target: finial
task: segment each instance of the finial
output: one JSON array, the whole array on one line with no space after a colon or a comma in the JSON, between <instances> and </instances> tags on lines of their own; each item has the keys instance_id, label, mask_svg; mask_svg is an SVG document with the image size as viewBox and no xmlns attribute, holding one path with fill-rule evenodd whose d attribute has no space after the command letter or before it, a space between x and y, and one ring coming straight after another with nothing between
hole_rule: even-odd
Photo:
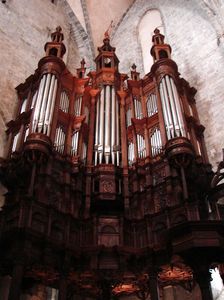
<instances>
[{"instance_id":1,"label":"finial","mask_svg":"<svg viewBox=\"0 0 224 300\"><path fill-rule=\"evenodd\" d=\"M56 31L51 34L51 38L53 42L62 42L64 40L64 36L62 32L62 28L59 26L57 26L56 29Z\"/></svg>"},{"instance_id":2,"label":"finial","mask_svg":"<svg viewBox=\"0 0 224 300\"><path fill-rule=\"evenodd\" d=\"M86 63L84 59L85 58L83 58L80 63L81 64L81 68L84 68Z\"/></svg>"},{"instance_id":3,"label":"finial","mask_svg":"<svg viewBox=\"0 0 224 300\"><path fill-rule=\"evenodd\" d=\"M154 32L155 34L159 34L160 32L161 31L157 28L155 28Z\"/></svg>"},{"instance_id":4,"label":"finial","mask_svg":"<svg viewBox=\"0 0 224 300\"><path fill-rule=\"evenodd\" d=\"M132 71L136 71L137 66L136 66L134 62L133 65L130 67L134 70Z\"/></svg>"},{"instance_id":5,"label":"finial","mask_svg":"<svg viewBox=\"0 0 224 300\"><path fill-rule=\"evenodd\" d=\"M104 34L104 39L110 39L110 32L112 28L113 22L113 20L112 20L108 28Z\"/></svg>"}]
</instances>

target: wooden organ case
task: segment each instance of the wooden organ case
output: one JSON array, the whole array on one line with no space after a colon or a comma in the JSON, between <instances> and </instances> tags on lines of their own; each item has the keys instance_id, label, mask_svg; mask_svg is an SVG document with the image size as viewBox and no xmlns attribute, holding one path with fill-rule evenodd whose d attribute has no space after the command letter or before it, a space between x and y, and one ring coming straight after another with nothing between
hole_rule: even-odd
<instances>
[{"instance_id":1,"label":"wooden organ case","mask_svg":"<svg viewBox=\"0 0 224 300\"><path fill-rule=\"evenodd\" d=\"M8 151L5 159L1 159L1 180L8 190L0 221L0 269L2 276L10 275L9 300L15 300L37 284L57 290L57 299L64 300L78 297L94 299L111 299L131 295L143 299L159 300L165 284L180 284L186 288L193 287L195 280L199 284L203 300L212 299L209 283L210 277L209 268L212 262L222 260L222 235L223 229L216 201L210 207L207 201L212 173L207 156L203 137L204 127L200 124L194 98L196 91L179 75L177 65L171 58L171 46L164 43L164 36L156 29L153 36L153 46L150 53L155 60L150 72L141 79L136 66L132 66L130 79L118 69L119 61L106 32L102 47L98 48L99 53L95 60L97 69L86 75L85 61L83 59L75 77L71 74L62 60L65 50L62 31L59 26L51 36L52 41L45 44L46 56L41 59L34 74L17 87L19 105L16 118L8 123Z\"/></svg>"}]
</instances>

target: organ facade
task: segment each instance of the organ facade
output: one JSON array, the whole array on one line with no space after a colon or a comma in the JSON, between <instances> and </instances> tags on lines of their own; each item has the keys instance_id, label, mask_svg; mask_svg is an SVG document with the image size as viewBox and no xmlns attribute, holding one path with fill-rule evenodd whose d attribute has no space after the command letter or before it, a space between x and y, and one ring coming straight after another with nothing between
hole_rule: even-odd
<instances>
[{"instance_id":1,"label":"organ facade","mask_svg":"<svg viewBox=\"0 0 224 300\"><path fill-rule=\"evenodd\" d=\"M19 105L15 119L9 122L7 130L8 144L6 156L1 162L1 180L8 190L1 216L0 230L1 256L0 263L2 276L10 276L10 286L5 292L10 300L19 299L17 295L28 295L37 285L41 287L42 299L109 299L127 296L154 300L167 299L164 290L167 285L180 285L191 292L196 282L200 287L202 300L212 300L209 269L213 263L221 263L223 259L223 228L221 212L217 203L222 196L222 189L217 187L219 180L214 180L210 188L213 175L207 157L203 133L205 128L200 124L194 98L196 91L180 75L176 64L171 57L171 47L164 42L164 37L157 28L154 32L151 52L154 62L150 72L141 79L136 66L132 65L130 75L119 73L119 60L106 32L96 60L96 70L86 74L85 60L82 60L76 75L71 74L62 59L66 51L61 30L59 26L45 45L46 55L39 61L37 71L17 87Z\"/></svg>"}]
</instances>

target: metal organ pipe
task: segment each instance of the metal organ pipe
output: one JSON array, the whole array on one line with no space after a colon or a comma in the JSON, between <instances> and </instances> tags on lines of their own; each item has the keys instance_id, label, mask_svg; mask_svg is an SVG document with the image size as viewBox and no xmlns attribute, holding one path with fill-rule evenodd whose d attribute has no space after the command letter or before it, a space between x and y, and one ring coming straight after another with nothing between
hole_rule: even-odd
<instances>
[{"instance_id":1,"label":"metal organ pipe","mask_svg":"<svg viewBox=\"0 0 224 300\"><path fill-rule=\"evenodd\" d=\"M38 122L38 133L43 132L43 127L44 117L46 110L47 101L48 95L50 84L51 78L51 74L47 74L47 76L46 83L44 88L44 92L41 105L40 114Z\"/></svg>"},{"instance_id":2,"label":"metal organ pipe","mask_svg":"<svg viewBox=\"0 0 224 300\"><path fill-rule=\"evenodd\" d=\"M33 122L31 129L32 127L32 132L37 132L49 135L50 133L50 125L54 107L57 89L57 80L55 75L51 74L45 74L42 78L40 84L38 92L34 94L31 106L31 109L34 105Z\"/></svg>"},{"instance_id":3,"label":"metal organ pipe","mask_svg":"<svg viewBox=\"0 0 224 300\"><path fill-rule=\"evenodd\" d=\"M55 107L55 103L57 91L57 79L55 75L52 76L55 76L53 91L52 99L51 102L49 110L48 124L47 129L47 134L49 137L50 133L52 120L54 108Z\"/></svg>"},{"instance_id":4,"label":"metal organ pipe","mask_svg":"<svg viewBox=\"0 0 224 300\"><path fill-rule=\"evenodd\" d=\"M14 137L12 147L12 152L15 152L16 150L17 145L20 133L21 132L17 132L17 133Z\"/></svg>"},{"instance_id":5,"label":"metal organ pipe","mask_svg":"<svg viewBox=\"0 0 224 300\"><path fill-rule=\"evenodd\" d=\"M174 124L173 120L171 107L170 105L169 96L167 90L165 78L163 77L161 82L162 84L163 91L164 97L164 102L166 107L168 119L170 132L171 136L171 138L174 138L175 137L174 130Z\"/></svg>"},{"instance_id":6,"label":"metal organ pipe","mask_svg":"<svg viewBox=\"0 0 224 300\"><path fill-rule=\"evenodd\" d=\"M165 75L166 76L162 78L160 85L160 91L162 103L164 118L165 123L167 130L167 135L168 139L173 138L177 136L186 136L182 114L181 110L180 101L175 84L172 77Z\"/></svg>"},{"instance_id":7,"label":"metal organ pipe","mask_svg":"<svg viewBox=\"0 0 224 300\"><path fill-rule=\"evenodd\" d=\"M160 153L162 149L162 145L161 134L159 128L156 128L153 132L150 137L151 147L152 157L154 157Z\"/></svg>"},{"instance_id":8,"label":"metal organ pipe","mask_svg":"<svg viewBox=\"0 0 224 300\"><path fill-rule=\"evenodd\" d=\"M99 142L99 118L100 110L99 112L100 108L100 97L98 97L96 111L96 123L95 138L95 165L97 165L98 152Z\"/></svg>"},{"instance_id":9,"label":"metal organ pipe","mask_svg":"<svg viewBox=\"0 0 224 300\"><path fill-rule=\"evenodd\" d=\"M53 98L52 96L53 96L54 85L55 81L55 75L52 75L50 86L49 94L48 95L46 111L45 115L44 124L43 133L45 134L47 133L47 129L49 125L49 119L50 109Z\"/></svg>"},{"instance_id":10,"label":"metal organ pipe","mask_svg":"<svg viewBox=\"0 0 224 300\"><path fill-rule=\"evenodd\" d=\"M116 105L116 140L117 156L117 165L118 167L120 163L119 160L120 144L119 124L119 106L118 99L115 99Z\"/></svg>"},{"instance_id":11,"label":"metal organ pipe","mask_svg":"<svg viewBox=\"0 0 224 300\"><path fill-rule=\"evenodd\" d=\"M104 131L104 111L105 93L105 87L103 87L102 91L101 89L100 102L100 111L99 128L99 148L98 146L99 152L99 161L100 165L102 163L103 153L103 147L104 139L103 141Z\"/></svg>"},{"instance_id":12,"label":"metal organ pipe","mask_svg":"<svg viewBox=\"0 0 224 300\"><path fill-rule=\"evenodd\" d=\"M43 76L40 82L38 93L36 104L34 110L33 124L32 131L35 132L36 132L39 116L41 105L43 93L44 87L46 80L46 75L43 75Z\"/></svg>"},{"instance_id":13,"label":"metal organ pipe","mask_svg":"<svg viewBox=\"0 0 224 300\"><path fill-rule=\"evenodd\" d=\"M27 99L26 97L25 101L24 99L21 107L20 114L21 114L26 111Z\"/></svg>"},{"instance_id":14,"label":"metal organ pipe","mask_svg":"<svg viewBox=\"0 0 224 300\"><path fill-rule=\"evenodd\" d=\"M69 107L69 99L68 94L64 91L62 91L60 99L60 108L63 112L68 113Z\"/></svg>"},{"instance_id":15,"label":"metal organ pipe","mask_svg":"<svg viewBox=\"0 0 224 300\"><path fill-rule=\"evenodd\" d=\"M119 166L120 146L120 141L119 118L119 106L118 99L116 99L115 91L114 87L109 85L105 85L101 90L101 94L98 100L96 108L96 120L95 143L95 159L94 161L95 165L103 163L103 156L106 164L111 163Z\"/></svg>"},{"instance_id":16,"label":"metal organ pipe","mask_svg":"<svg viewBox=\"0 0 224 300\"><path fill-rule=\"evenodd\" d=\"M112 160L112 164L115 164L115 136L116 124L115 120L116 110L116 104L115 91L113 87L112 88L112 93L111 110L111 114L112 118L111 123L112 124L111 129L111 152Z\"/></svg>"},{"instance_id":17,"label":"metal organ pipe","mask_svg":"<svg viewBox=\"0 0 224 300\"><path fill-rule=\"evenodd\" d=\"M167 132L167 136L169 140L171 137L170 129L169 124L168 116L167 111L165 98L163 90L162 83L160 83L160 92L162 105L164 118L166 130Z\"/></svg>"},{"instance_id":18,"label":"metal organ pipe","mask_svg":"<svg viewBox=\"0 0 224 300\"><path fill-rule=\"evenodd\" d=\"M105 128L104 145L104 156L106 164L110 163L109 162L110 154L110 133L111 135L110 128L110 104L111 100L110 87L108 84L105 88L105 97L106 95L105 104Z\"/></svg>"},{"instance_id":19,"label":"metal organ pipe","mask_svg":"<svg viewBox=\"0 0 224 300\"><path fill-rule=\"evenodd\" d=\"M180 100L175 83L174 82L173 78L170 77L170 81L172 89L173 95L174 95L174 99L177 110L177 115L179 123L180 129L182 136L186 136L186 132L185 131L183 119L182 112L180 104Z\"/></svg>"}]
</instances>

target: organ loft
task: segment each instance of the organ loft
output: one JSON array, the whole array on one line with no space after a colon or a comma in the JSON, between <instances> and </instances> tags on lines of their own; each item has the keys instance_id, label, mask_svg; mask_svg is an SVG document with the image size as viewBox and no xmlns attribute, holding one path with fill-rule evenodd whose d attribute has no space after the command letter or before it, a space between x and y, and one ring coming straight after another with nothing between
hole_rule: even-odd
<instances>
[{"instance_id":1,"label":"organ loft","mask_svg":"<svg viewBox=\"0 0 224 300\"><path fill-rule=\"evenodd\" d=\"M81 299L108 300L112 299L169 300L174 286L180 286L191 294L197 285L199 290L198 299L212 300L210 268L223 264L223 210L219 203L224 194L222 169L224 165L221 161L216 173L212 172L207 156L203 134L205 127L200 123L194 98L196 91L186 80L180 77L177 64L171 58L171 46L165 43L163 35L155 28L151 51L154 61L151 71L141 79L136 66L132 65L130 76L119 72L119 60L107 32L95 60L97 70L86 73L85 61L83 59L76 75L71 74L63 61L65 51L62 29L58 27L44 47L46 54L39 62L35 72L16 88L19 104L15 119L10 121L7 126L8 147L5 157L1 159L0 180L7 189L4 208L0 213L0 259L1 285L1 299L6 300L30 299L63 300Z\"/></svg>"}]
</instances>

